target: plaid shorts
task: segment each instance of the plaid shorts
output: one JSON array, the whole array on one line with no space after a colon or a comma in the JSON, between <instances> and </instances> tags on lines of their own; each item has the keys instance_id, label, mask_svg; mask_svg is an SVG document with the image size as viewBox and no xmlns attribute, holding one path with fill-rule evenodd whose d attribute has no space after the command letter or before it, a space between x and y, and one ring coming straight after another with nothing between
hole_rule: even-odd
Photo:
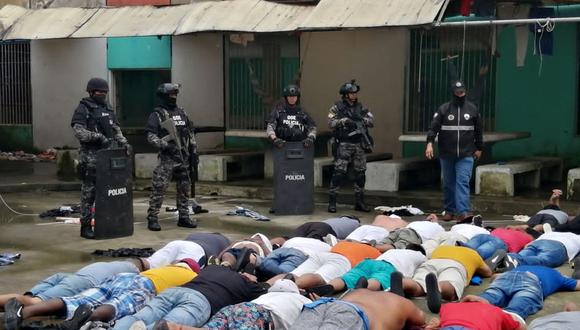
<instances>
[{"instance_id":1,"label":"plaid shorts","mask_svg":"<svg viewBox=\"0 0 580 330\"><path fill-rule=\"evenodd\" d=\"M115 314L114 321L128 315L132 315L138 311L149 301L155 296L155 289L153 283L147 277L132 273L122 273L115 276L110 277L97 287L88 289L75 296L60 298L64 301L67 311L67 319L71 319L75 311L80 305L88 304L95 308L102 305L111 305L115 310Z\"/></svg>"}]
</instances>

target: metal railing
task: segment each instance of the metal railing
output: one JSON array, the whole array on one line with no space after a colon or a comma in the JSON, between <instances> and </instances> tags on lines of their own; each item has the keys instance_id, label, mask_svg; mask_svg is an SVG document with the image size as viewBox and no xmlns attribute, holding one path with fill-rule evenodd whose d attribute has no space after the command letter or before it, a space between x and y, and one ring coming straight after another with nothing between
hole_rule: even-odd
<instances>
[{"instance_id":1,"label":"metal railing","mask_svg":"<svg viewBox=\"0 0 580 330\"><path fill-rule=\"evenodd\" d=\"M480 81L481 96L478 100L479 110L484 120L484 130L493 131L495 127L495 58L493 54L493 39L496 27L442 27L429 30L421 29L415 29L411 31L410 57L408 65L406 110L404 120L404 131L407 133L427 131L433 115L440 105L451 99L450 87L452 78L449 72L449 65L455 65L458 78L462 79L468 88L468 95ZM482 68L487 68L487 73L479 75Z\"/></svg>"},{"instance_id":2,"label":"metal railing","mask_svg":"<svg viewBox=\"0 0 580 330\"><path fill-rule=\"evenodd\" d=\"M0 125L32 125L32 120L31 74L30 71L30 45L29 41L11 41L9 42L0 42Z\"/></svg>"}]
</instances>

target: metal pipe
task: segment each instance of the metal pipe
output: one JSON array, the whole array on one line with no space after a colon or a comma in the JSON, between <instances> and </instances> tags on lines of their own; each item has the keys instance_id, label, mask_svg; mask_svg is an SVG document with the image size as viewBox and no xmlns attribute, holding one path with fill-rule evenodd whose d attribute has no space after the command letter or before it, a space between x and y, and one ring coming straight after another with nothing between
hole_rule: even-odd
<instances>
[{"instance_id":1,"label":"metal pipe","mask_svg":"<svg viewBox=\"0 0 580 330\"><path fill-rule=\"evenodd\" d=\"M525 24L542 23L551 22L555 23L564 22L580 22L580 17L560 17L552 18L549 17L545 18L523 19L490 20L472 21L447 22L443 22L439 24L436 22L432 23L434 27L454 27L467 25L468 26L475 26L496 25Z\"/></svg>"}]
</instances>

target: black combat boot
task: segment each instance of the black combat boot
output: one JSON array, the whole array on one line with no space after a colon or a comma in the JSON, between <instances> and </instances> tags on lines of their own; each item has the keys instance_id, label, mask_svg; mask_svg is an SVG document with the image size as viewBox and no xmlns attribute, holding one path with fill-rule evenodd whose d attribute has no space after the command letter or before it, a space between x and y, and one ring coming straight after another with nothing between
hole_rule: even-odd
<instances>
[{"instance_id":1,"label":"black combat boot","mask_svg":"<svg viewBox=\"0 0 580 330\"><path fill-rule=\"evenodd\" d=\"M94 232L91 225L91 219L81 219L81 221L80 236L87 239L94 239L95 237Z\"/></svg>"},{"instance_id":2,"label":"black combat boot","mask_svg":"<svg viewBox=\"0 0 580 330\"><path fill-rule=\"evenodd\" d=\"M148 225L148 229L151 231L160 231L161 229L157 217L152 217L148 216L147 219Z\"/></svg>"},{"instance_id":3,"label":"black combat boot","mask_svg":"<svg viewBox=\"0 0 580 330\"><path fill-rule=\"evenodd\" d=\"M360 192L355 194L355 205L354 209L358 211L366 212L370 212L370 208L365 204L364 199L364 193Z\"/></svg>"},{"instance_id":4,"label":"black combat boot","mask_svg":"<svg viewBox=\"0 0 580 330\"><path fill-rule=\"evenodd\" d=\"M197 226L197 220L195 219L190 219L189 216L185 216L183 217L179 217L179 219L177 225L177 226L181 227L190 228L196 228Z\"/></svg>"},{"instance_id":5,"label":"black combat boot","mask_svg":"<svg viewBox=\"0 0 580 330\"><path fill-rule=\"evenodd\" d=\"M337 212L336 201L336 193L330 193L329 195L329 199L328 212L331 213L335 213Z\"/></svg>"}]
</instances>

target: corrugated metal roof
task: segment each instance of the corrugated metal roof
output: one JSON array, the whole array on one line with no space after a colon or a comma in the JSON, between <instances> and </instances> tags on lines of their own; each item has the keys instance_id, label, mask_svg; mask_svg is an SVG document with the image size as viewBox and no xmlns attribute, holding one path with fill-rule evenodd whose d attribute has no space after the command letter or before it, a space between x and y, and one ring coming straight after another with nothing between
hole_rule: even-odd
<instances>
[{"instance_id":1,"label":"corrugated metal roof","mask_svg":"<svg viewBox=\"0 0 580 330\"><path fill-rule=\"evenodd\" d=\"M4 40L11 39L51 39L68 38L92 17L98 10L93 8L89 9L79 8L56 8L52 9L30 10L22 16L8 29L3 37Z\"/></svg>"},{"instance_id":2,"label":"corrugated metal roof","mask_svg":"<svg viewBox=\"0 0 580 330\"><path fill-rule=\"evenodd\" d=\"M100 37L145 36L152 35L170 35L174 34L182 18L189 13L189 7L194 7L191 5L185 5L183 6L170 6L157 8L153 6L131 6L101 9L86 23L72 35L73 38Z\"/></svg>"},{"instance_id":3,"label":"corrugated metal roof","mask_svg":"<svg viewBox=\"0 0 580 330\"><path fill-rule=\"evenodd\" d=\"M321 0L317 6L307 5L293 5L261 0L226 0L222 1L203 1L186 5L165 7L137 6L86 9L76 8L64 8L28 10L13 6L7 6L0 10L0 22L7 27L12 25L5 33L2 39L42 39L65 38L110 37L160 35L176 35L199 32L225 31L248 32L278 32L304 30L332 30L344 28L358 28L428 24L433 22L445 0Z\"/></svg>"},{"instance_id":4,"label":"corrugated metal roof","mask_svg":"<svg viewBox=\"0 0 580 330\"><path fill-rule=\"evenodd\" d=\"M445 0L321 0L309 17L303 24L301 28L308 30L325 29L348 28L359 28L393 26L423 25L432 23L443 4Z\"/></svg>"},{"instance_id":5,"label":"corrugated metal roof","mask_svg":"<svg viewBox=\"0 0 580 330\"><path fill-rule=\"evenodd\" d=\"M0 36L8 28L14 24L14 22L27 13L26 9L22 7L10 5L6 5L0 9Z\"/></svg>"},{"instance_id":6,"label":"corrugated metal roof","mask_svg":"<svg viewBox=\"0 0 580 330\"><path fill-rule=\"evenodd\" d=\"M293 31L299 29L301 23L310 13L314 8L314 6L295 5L290 5L260 0L235 0L233 1L201 2L186 16L176 32L176 34L182 34L207 31L227 31L250 32L272 32Z\"/></svg>"}]
</instances>

